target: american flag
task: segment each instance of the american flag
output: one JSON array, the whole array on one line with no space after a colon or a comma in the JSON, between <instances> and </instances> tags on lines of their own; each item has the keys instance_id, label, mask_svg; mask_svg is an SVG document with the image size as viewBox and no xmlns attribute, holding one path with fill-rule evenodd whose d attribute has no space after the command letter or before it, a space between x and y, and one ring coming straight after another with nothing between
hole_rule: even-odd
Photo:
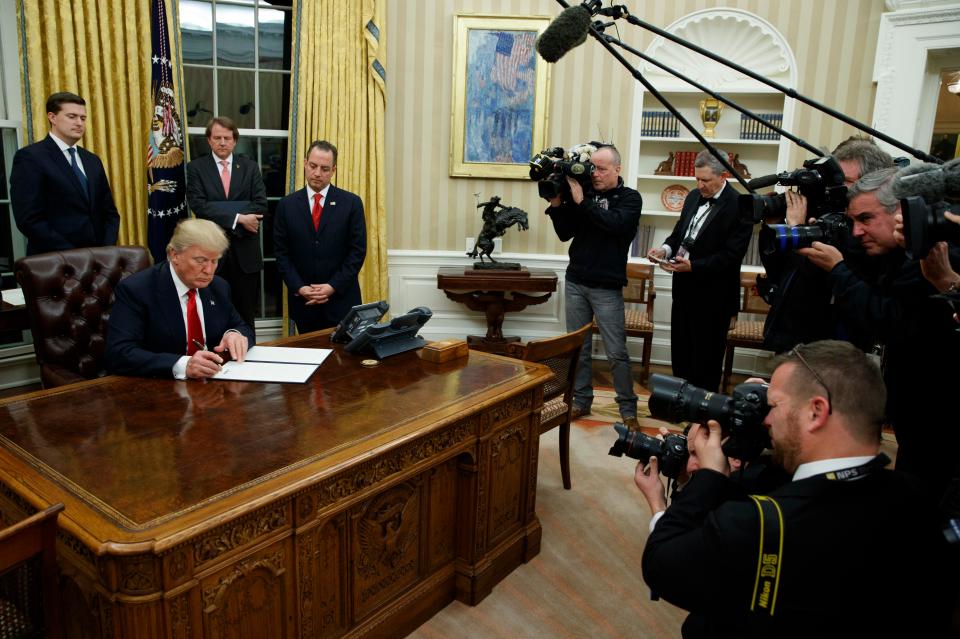
<instances>
[{"instance_id":1,"label":"american flag","mask_svg":"<svg viewBox=\"0 0 960 639\"><path fill-rule=\"evenodd\" d=\"M498 39L496 47L495 60L491 72L491 80L507 90L512 92L515 88L520 70L531 62L534 40L534 34L529 32L501 32L497 34Z\"/></svg>"}]
</instances>

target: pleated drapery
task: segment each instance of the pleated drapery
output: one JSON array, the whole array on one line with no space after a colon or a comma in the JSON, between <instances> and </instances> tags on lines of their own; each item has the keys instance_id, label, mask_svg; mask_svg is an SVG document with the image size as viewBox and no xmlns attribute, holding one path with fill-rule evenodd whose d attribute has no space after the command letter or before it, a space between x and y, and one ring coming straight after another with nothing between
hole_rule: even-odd
<instances>
[{"instance_id":1,"label":"pleated drapery","mask_svg":"<svg viewBox=\"0 0 960 639\"><path fill-rule=\"evenodd\" d=\"M145 0L17 0L17 12L24 111L28 144L43 139L48 131L45 103L50 94L61 91L73 92L85 98L88 117L86 132L79 145L98 155L103 162L120 216L119 244L147 245L146 214L147 204L145 154L146 136L150 129L151 94L149 57L151 48L150 3ZM168 5L168 24L177 24L171 19Z\"/></svg>"},{"instance_id":2,"label":"pleated drapery","mask_svg":"<svg viewBox=\"0 0 960 639\"><path fill-rule=\"evenodd\" d=\"M363 302L385 299L387 295L387 249L384 188L385 180L384 169L385 49L384 34L385 0L295 0L294 7L296 29L292 52L294 63L292 72L290 150L288 169L288 191L304 187L303 158L312 140L325 139L338 148L338 167L333 181L337 186L358 194L364 202L367 228L367 254L360 278Z\"/></svg>"}]
</instances>

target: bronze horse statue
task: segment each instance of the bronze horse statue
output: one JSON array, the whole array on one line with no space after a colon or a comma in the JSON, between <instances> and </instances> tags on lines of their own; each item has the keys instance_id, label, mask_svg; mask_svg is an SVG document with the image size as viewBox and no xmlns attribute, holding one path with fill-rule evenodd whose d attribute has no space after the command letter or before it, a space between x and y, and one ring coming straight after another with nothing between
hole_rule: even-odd
<instances>
[{"instance_id":1,"label":"bronze horse statue","mask_svg":"<svg viewBox=\"0 0 960 639\"><path fill-rule=\"evenodd\" d=\"M490 260L491 264L497 263L491 254L494 249L494 239L503 236L508 228L516 224L520 230L529 230L527 213L519 208L500 204L500 196L493 196L489 201L479 204L476 208L483 208L482 217L484 225L475 243L474 249L465 255L475 259L479 257L482 265L485 257Z\"/></svg>"}]
</instances>

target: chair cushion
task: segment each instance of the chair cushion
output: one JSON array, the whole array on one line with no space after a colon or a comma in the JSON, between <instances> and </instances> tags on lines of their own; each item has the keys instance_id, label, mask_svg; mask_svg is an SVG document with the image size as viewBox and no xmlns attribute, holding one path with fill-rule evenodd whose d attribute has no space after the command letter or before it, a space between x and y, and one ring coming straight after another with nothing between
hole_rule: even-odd
<instances>
[{"instance_id":1,"label":"chair cushion","mask_svg":"<svg viewBox=\"0 0 960 639\"><path fill-rule=\"evenodd\" d=\"M764 322L752 320L738 320L734 328L728 330L727 338L737 340L755 341L759 343L763 341L763 334Z\"/></svg>"},{"instance_id":2,"label":"chair cushion","mask_svg":"<svg viewBox=\"0 0 960 639\"><path fill-rule=\"evenodd\" d=\"M568 406L563 400L563 396L560 396L548 401L544 403L541 413L541 423L549 421L567 413L568 411Z\"/></svg>"},{"instance_id":3,"label":"chair cushion","mask_svg":"<svg viewBox=\"0 0 960 639\"><path fill-rule=\"evenodd\" d=\"M628 308L625 312L625 326L627 330L642 331L653 331L653 324L650 320L645 309L632 309Z\"/></svg>"}]
</instances>

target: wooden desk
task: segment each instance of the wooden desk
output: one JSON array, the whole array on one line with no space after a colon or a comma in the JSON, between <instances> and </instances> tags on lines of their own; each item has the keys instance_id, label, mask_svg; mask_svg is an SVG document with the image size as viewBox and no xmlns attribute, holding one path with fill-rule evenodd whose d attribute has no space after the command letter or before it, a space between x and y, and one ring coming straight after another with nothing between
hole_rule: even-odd
<instances>
[{"instance_id":1,"label":"wooden desk","mask_svg":"<svg viewBox=\"0 0 960 639\"><path fill-rule=\"evenodd\" d=\"M508 343L520 341L518 336L503 336L502 327L505 313L521 311L528 306L544 303L556 289L557 277L553 271L546 269L526 269L522 272L501 270L474 270L470 268L441 268L437 274L438 288L443 290L448 298L464 304L472 310L485 312L488 329L485 336L467 336L470 348L501 354L506 353ZM542 295L531 295L527 293L542 293Z\"/></svg>"},{"instance_id":2,"label":"wooden desk","mask_svg":"<svg viewBox=\"0 0 960 639\"><path fill-rule=\"evenodd\" d=\"M412 352L385 359L378 368L363 368L358 357L335 351L306 384L200 382L108 377L0 401L0 516L10 522L51 502L64 502L58 540L67 637L277 637L402 636L455 598L476 605L509 571L539 553L541 528L534 511L542 385L551 373L539 365L475 352L458 361L431 365ZM281 340L286 345L329 346L325 333Z\"/></svg>"}]
</instances>

